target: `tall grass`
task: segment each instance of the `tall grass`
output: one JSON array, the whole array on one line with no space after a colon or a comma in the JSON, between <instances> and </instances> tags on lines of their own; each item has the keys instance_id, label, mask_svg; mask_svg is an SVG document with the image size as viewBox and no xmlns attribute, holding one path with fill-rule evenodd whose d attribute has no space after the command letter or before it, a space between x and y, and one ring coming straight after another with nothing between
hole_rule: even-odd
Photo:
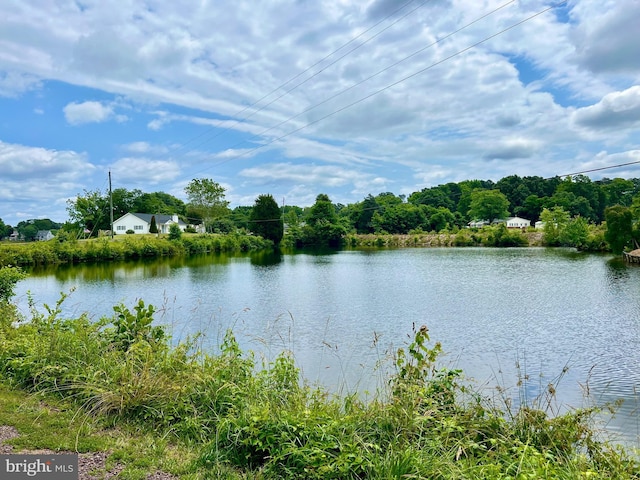
<instances>
[{"instance_id":1,"label":"tall grass","mask_svg":"<svg viewBox=\"0 0 640 480\"><path fill-rule=\"evenodd\" d=\"M291 356L285 352L271 362L258 365L251 353L243 352L229 330L216 355L199 350L197 337L172 347L166 331L153 323L154 308L141 301L131 309L116 304L113 316L94 322L85 317L60 319L62 297L59 303L40 314L34 307L28 318L18 318L16 311L6 310L12 317L0 323L0 375L18 387L67 398L91 415L107 420L114 425L124 423L190 444L199 454L192 471L209 479L223 472L229 478L355 479L430 478L448 479L467 478L639 478L640 466L630 454L598 440L590 423L597 410L584 409L550 417L545 410L528 405L510 412L484 398L461 382L463 372L439 366L440 344L431 342L426 326L415 330L410 343L397 351L386 389L366 403L354 394L338 396L304 382Z\"/></svg>"},{"instance_id":2,"label":"tall grass","mask_svg":"<svg viewBox=\"0 0 640 480\"><path fill-rule=\"evenodd\" d=\"M112 240L106 237L84 241L75 241L69 240L59 241L55 239L45 242L35 242L23 244L0 243L0 266L17 265L21 266L120 260L187 255L211 252L251 251L273 248L272 242L257 236L238 234L221 235L213 234L204 235L183 235L180 239L170 240L166 237L131 235L120 236Z\"/></svg>"}]
</instances>

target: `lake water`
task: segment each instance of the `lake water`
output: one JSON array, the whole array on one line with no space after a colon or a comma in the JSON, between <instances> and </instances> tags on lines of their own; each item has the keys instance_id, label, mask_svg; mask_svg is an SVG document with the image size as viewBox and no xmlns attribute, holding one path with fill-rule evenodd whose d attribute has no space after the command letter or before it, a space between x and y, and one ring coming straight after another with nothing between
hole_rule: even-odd
<instances>
[{"instance_id":1,"label":"lake water","mask_svg":"<svg viewBox=\"0 0 640 480\"><path fill-rule=\"evenodd\" d=\"M158 307L157 322L168 325L176 341L201 331L203 346L216 350L227 328L232 328L243 348L254 350L257 358L273 359L281 350L291 350L305 378L339 392L372 392L386 384L389 354L409 341L413 326L428 325L432 341L442 342L444 364L464 370L466 376L487 395L532 402L554 384L557 393L550 407L555 411L624 399L623 404L615 418L603 418L608 431L621 441L638 445L640 393L640 269L608 256L579 253L562 249L539 249L435 248L387 250L350 250L317 254L214 256L146 262L60 267L34 273L17 287L17 299L21 309L27 311L27 290L38 304L55 305L61 293L76 289L63 304L64 316L87 312L94 318L113 314L112 306L121 302L132 308L139 298ZM524 379L523 386L517 386L519 376Z\"/></svg>"}]
</instances>

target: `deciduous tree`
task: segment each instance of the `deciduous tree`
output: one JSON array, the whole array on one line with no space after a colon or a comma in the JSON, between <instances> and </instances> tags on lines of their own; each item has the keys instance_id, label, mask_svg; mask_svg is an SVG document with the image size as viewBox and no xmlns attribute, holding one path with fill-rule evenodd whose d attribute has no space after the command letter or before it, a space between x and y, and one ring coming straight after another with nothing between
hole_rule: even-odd
<instances>
[{"instance_id":1,"label":"deciduous tree","mask_svg":"<svg viewBox=\"0 0 640 480\"><path fill-rule=\"evenodd\" d=\"M272 195L264 194L257 197L250 215L250 230L259 235L274 242L275 246L279 244L283 237L283 225L280 210L277 203Z\"/></svg>"},{"instance_id":2,"label":"deciduous tree","mask_svg":"<svg viewBox=\"0 0 640 480\"><path fill-rule=\"evenodd\" d=\"M191 180L185 189L189 202L189 206L195 212L199 212L206 225L209 230L209 224L215 219L223 216L228 213L228 206L229 202L225 200L225 188L211 179L205 178Z\"/></svg>"},{"instance_id":3,"label":"deciduous tree","mask_svg":"<svg viewBox=\"0 0 640 480\"><path fill-rule=\"evenodd\" d=\"M509 215L509 202L506 196L498 190L476 190L471 193L471 199L469 211L470 218L477 220L486 220L490 222L504 218Z\"/></svg>"},{"instance_id":4,"label":"deciduous tree","mask_svg":"<svg viewBox=\"0 0 640 480\"><path fill-rule=\"evenodd\" d=\"M609 245L613 253L620 253L630 244L632 237L632 215L631 210L627 207L616 205L605 210L606 227L605 238Z\"/></svg>"}]
</instances>

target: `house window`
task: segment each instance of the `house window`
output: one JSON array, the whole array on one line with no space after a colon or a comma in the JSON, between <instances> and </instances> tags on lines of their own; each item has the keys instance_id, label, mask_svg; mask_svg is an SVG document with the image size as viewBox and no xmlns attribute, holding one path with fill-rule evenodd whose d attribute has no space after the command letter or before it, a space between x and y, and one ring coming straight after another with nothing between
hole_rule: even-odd
<instances>
[{"instance_id":1,"label":"house window","mask_svg":"<svg viewBox=\"0 0 640 480\"><path fill-rule=\"evenodd\" d=\"M119 225L118 227L117 225L117 230L122 230L122 231L126 230L126 226L123 226Z\"/></svg>"},{"instance_id":2,"label":"house window","mask_svg":"<svg viewBox=\"0 0 640 480\"><path fill-rule=\"evenodd\" d=\"M143 225L135 225L134 228L134 230L142 230L144 229Z\"/></svg>"}]
</instances>

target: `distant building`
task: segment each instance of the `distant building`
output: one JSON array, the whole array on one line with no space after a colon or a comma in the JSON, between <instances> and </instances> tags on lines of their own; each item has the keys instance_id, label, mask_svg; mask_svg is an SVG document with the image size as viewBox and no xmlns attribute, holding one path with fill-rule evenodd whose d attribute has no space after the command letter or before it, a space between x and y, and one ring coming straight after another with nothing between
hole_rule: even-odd
<instances>
[{"instance_id":1,"label":"distant building","mask_svg":"<svg viewBox=\"0 0 640 480\"><path fill-rule=\"evenodd\" d=\"M38 241L45 241L50 240L54 238L54 236L50 230L39 230L36 235L35 240Z\"/></svg>"},{"instance_id":2,"label":"distant building","mask_svg":"<svg viewBox=\"0 0 640 480\"><path fill-rule=\"evenodd\" d=\"M475 220L473 221L472 221L467 224L469 228L481 228L490 224L491 223L485 220Z\"/></svg>"},{"instance_id":3,"label":"distant building","mask_svg":"<svg viewBox=\"0 0 640 480\"><path fill-rule=\"evenodd\" d=\"M505 220L505 221L507 228L527 228L531 226L531 221L520 217L510 217Z\"/></svg>"},{"instance_id":4,"label":"distant building","mask_svg":"<svg viewBox=\"0 0 640 480\"><path fill-rule=\"evenodd\" d=\"M520 217L510 217L506 219L493 220L495 221L491 222L485 220L476 220L472 221L467 224L469 228L481 228L488 225L495 224L505 224L507 228L527 228L531 226L531 221Z\"/></svg>"},{"instance_id":5,"label":"distant building","mask_svg":"<svg viewBox=\"0 0 640 480\"><path fill-rule=\"evenodd\" d=\"M132 231L136 234L145 234L149 233L152 217L155 217L156 225L159 233L169 233L170 225L177 224L181 231L185 230L187 225L179 219L177 215L155 214L133 213L128 213L113 222L113 228L114 234L126 234L127 231Z\"/></svg>"}]
</instances>

